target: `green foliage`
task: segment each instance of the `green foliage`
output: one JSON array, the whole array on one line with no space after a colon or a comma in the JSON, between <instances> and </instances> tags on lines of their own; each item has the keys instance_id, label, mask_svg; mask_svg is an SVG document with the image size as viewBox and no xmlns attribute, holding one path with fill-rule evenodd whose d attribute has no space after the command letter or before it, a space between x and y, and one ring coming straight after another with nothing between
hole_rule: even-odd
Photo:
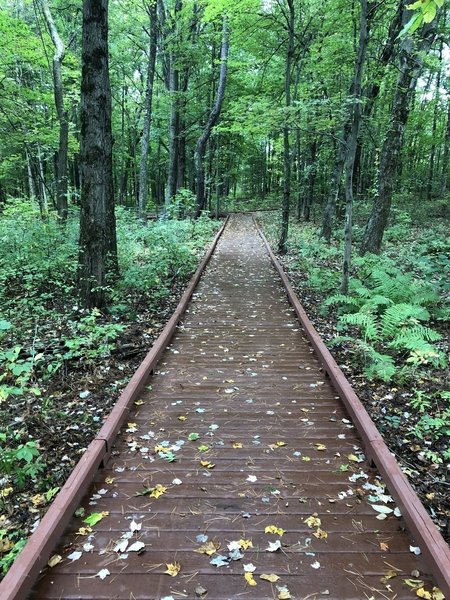
<instances>
[{"instance_id":1,"label":"green foliage","mask_svg":"<svg viewBox=\"0 0 450 600\"><path fill-rule=\"evenodd\" d=\"M42 458L37 443L32 440L19 444L15 446L17 436L8 432L0 432L0 473L2 476L7 475L11 476L14 483L15 487L19 488L23 487L27 479L33 479L46 468Z\"/></svg>"}]
</instances>

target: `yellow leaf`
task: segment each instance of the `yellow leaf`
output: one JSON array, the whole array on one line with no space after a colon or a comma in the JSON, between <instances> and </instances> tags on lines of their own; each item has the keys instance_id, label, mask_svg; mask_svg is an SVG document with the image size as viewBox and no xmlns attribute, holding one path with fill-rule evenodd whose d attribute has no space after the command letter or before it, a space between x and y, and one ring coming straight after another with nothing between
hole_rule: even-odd
<instances>
[{"instance_id":1,"label":"yellow leaf","mask_svg":"<svg viewBox=\"0 0 450 600\"><path fill-rule=\"evenodd\" d=\"M106 477L105 479L105 483L110 484L112 484L115 480L115 478L113 477Z\"/></svg>"},{"instance_id":2,"label":"yellow leaf","mask_svg":"<svg viewBox=\"0 0 450 600\"><path fill-rule=\"evenodd\" d=\"M361 462L359 458L355 455L354 454L351 454L347 455L347 457L350 461L357 462L357 463Z\"/></svg>"},{"instance_id":3,"label":"yellow leaf","mask_svg":"<svg viewBox=\"0 0 450 600\"><path fill-rule=\"evenodd\" d=\"M12 542L9 538L5 537L0 539L0 553L4 553L9 551L10 550L14 547L14 542Z\"/></svg>"},{"instance_id":4,"label":"yellow leaf","mask_svg":"<svg viewBox=\"0 0 450 600\"><path fill-rule=\"evenodd\" d=\"M318 443L315 444L317 450L319 451L323 451L327 449L327 448L324 444Z\"/></svg>"},{"instance_id":5,"label":"yellow leaf","mask_svg":"<svg viewBox=\"0 0 450 600\"><path fill-rule=\"evenodd\" d=\"M277 441L276 444L276 446L281 447L286 445L286 443L282 441Z\"/></svg>"},{"instance_id":6,"label":"yellow leaf","mask_svg":"<svg viewBox=\"0 0 450 600\"><path fill-rule=\"evenodd\" d=\"M140 406L144 404L144 401L141 399L134 402L135 405Z\"/></svg>"},{"instance_id":7,"label":"yellow leaf","mask_svg":"<svg viewBox=\"0 0 450 600\"><path fill-rule=\"evenodd\" d=\"M211 469L215 467L215 465L208 461L200 461L200 465L206 468Z\"/></svg>"},{"instance_id":8,"label":"yellow leaf","mask_svg":"<svg viewBox=\"0 0 450 600\"><path fill-rule=\"evenodd\" d=\"M181 565L179 563L175 562L176 563L166 563L167 569L164 573L165 573L173 577L177 576L181 569Z\"/></svg>"},{"instance_id":9,"label":"yellow leaf","mask_svg":"<svg viewBox=\"0 0 450 600\"><path fill-rule=\"evenodd\" d=\"M274 583L280 579L280 577L275 574L261 574L260 577L260 579L268 581L272 583Z\"/></svg>"},{"instance_id":10,"label":"yellow leaf","mask_svg":"<svg viewBox=\"0 0 450 600\"><path fill-rule=\"evenodd\" d=\"M416 595L421 598L423 598L427 600L432 600L432 596L430 592L426 591L423 587L416 590Z\"/></svg>"},{"instance_id":11,"label":"yellow leaf","mask_svg":"<svg viewBox=\"0 0 450 600\"><path fill-rule=\"evenodd\" d=\"M237 449L239 448L243 448L243 444L239 442L233 442L232 447Z\"/></svg>"},{"instance_id":12,"label":"yellow leaf","mask_svg":"<svg viewBox=\"0 0 450 600\"><path fill-rule=\"evenodd\" d=\"M433 593L433 600L445 600L445 597L440 589L434 586L432 591Z\"/></svg>"},{"instance_id":13,"label":"yellow leaf","mask_svg":"<svg viewBox=\"0 0 450 600\"><path fill-rule=\"evenodd\" d=\"M321 520L315 514L311 516L304 520L304 523L308 525L308 527L313 528L322 526L321 525Z\"/></svg>"},{"instance_id":14,"label":"yellow leaf","mask_svg":"<svg viewBox=\"0 0 450 600\"><path fill-rule=\"evenodd\" d=\"M45 497L41 494L37 494L31 498L32 504L35 506L40 506L44 504L45 504Z\"/></svg>"},{"instance_id":15,"label":"yellow leaf","mask_svg":"<svg viewBox=\"0 0 450 600\"><path fill-rule=\"evenodd\" d=\"M49 567L53 568L54 567L62 561L62 557L60 555L56 554L49 559L47 563Z\"/></svg>"},{"instance_id":16,"label":"yellow leaf","mask_svg":"<svg viewBox=\"0 0 450 600\"><path fill-rule=\"evenodd\" d=\"M133 429L137 427L137 424L133 422L129 422L128 424L127 422L127 428L129 429Z\"/></svg>"},{"instance_id":17,"label":"yellow leaf","mask_svg":"<svg viewBox=\"0 0 450 600\"><path fill-rule=\"evenodd\" d=\"M149 495L149 496L157 499L167 491L167 488L161 485L162 484L157 484L150 494Z\"/></svg>"},{"instance_id":18,"label":"yellow leaf","mask_svg":"<svg viewBox=\"0 0 450 600\"><path fill-rule=\"evenodd\" d=\"M196 552L205 554L209 556L210 556L216 552L220 547L220 542L209 541L196 550Z\"/></svg>"},{"instance_id":19,"label":"yellow leaf","mask_svg":"<svg viewBox=\"0 0 450 600\"><path fill-rule=\"evenodd\" d=\"M244 577L247 582L250 586L256 586L257 584L252 573L248 572L247 571L244 575Z\"/></svg>"},{"instance_id":20,"label":"yellow leaf","mask_svg":"<svg viewBox=\"0 0 450 600\"><path fill-rule=\"evenodd\" d=\"M3 488L0 493L1 497L5 498L9 496L13 491L13 488L11 487L5 487L7 488Z\"/></svg>"},{"instance_id":21,"label":"yellow leaf","mask_svg":"<svg viewBox=\"0 0 450 600\"><path fill-rule=\"evenodd\" d=\"M307 462L309 462L311 460L310 457L307 456L303 456L302 459L302 461Z\"/></svg>"},{"instance_id":22,"label":"yellow leaf","mask_svg":"<svg viewBox=\"0 0 450 600\"><path fill-rule=\"evenodd\" d=\"M389 551L389 545L387 543L381 542L379 543L380 549L380 550L384 552Z\"/></svg>"},{"instance_id":23,"label":"yellow leaf","mask_svg":"<svg viewBox=\"0 0 450 600\"><path fill-rule=\"evenodd\" d=\"M241 548L245 550L253 547L252 541L249 539L240 539L239 542Z\"/></svg>"},{"instance_id":24,"label":"yellow leaf","mask_svg":"<svg viewBox=\"0 0 450 600\"><path fill-rule=\"evenodd\" d=\"M281 537L285 532L286 531L273 525L266 526L265 533L270 533L279 535Z\"/></svg>"},{"instance_id":25,"label":"yellow leaf","mask_svg":"<svg viewBox=\"0 0 450 600\"><path fill-rule=\"evenodd\" d=\"M92 534L92 528L88 526L86 527L80 527L78 531L77 530L77 535L83 535L81 536L89 535L91 532Z\"/></svg>"},{"instance_id":26,"label":"yellow leaf","mask_svg":"<svg viewBox=\"0 0 450 600\"><path fill-rule=\"evenodd\" d=\"M179 416L178 417L178 421L179 419L182 423L183 422L187 420L187 416L181 415Z\"/></svg>"},{"instance_id":27,"label":"yellow leaf","mask_svg":"<svg viewBox=\"0 0 450 600\"><path fill-rule=\"evenodd\" d=\"M155 452L157 453L161 452L166 453L169 451L168 448L160 445L156 445L154 449Z\"/></svg>"},{"instance_id":28,"label":"yellow leaf","mask_svg":"<svg viewBox=\"0 0 450 600\"><path fill-rule=\"evenodd\" d=\"M320 528L319 526L315 533L314 531L313 534L314 536L319 539L327 539L328 535L328 533Z\"/></svg>"},{"instance_id":29,"label":"yellow leaf","mask_svg":"<svg viewBox=\"0 0 450 600\"><path fill-rule=\"evenodd\" d=\"M287 589L283 589L278 593L277 598L279 600L290 600L292 597L290 593Z\"/></svg>"}]
</instances>

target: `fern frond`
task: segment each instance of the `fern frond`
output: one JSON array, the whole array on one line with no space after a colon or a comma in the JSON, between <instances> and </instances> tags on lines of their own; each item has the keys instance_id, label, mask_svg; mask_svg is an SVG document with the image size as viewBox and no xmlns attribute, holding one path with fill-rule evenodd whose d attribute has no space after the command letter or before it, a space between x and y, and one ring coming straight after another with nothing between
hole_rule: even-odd
<instances>
[{"instance_id":1,"label":"fern frond","mask_svg":"<svg viewBox=\"0 0 450 600\"><path fill-rule=\"evenodd\" d=\"M374 314L363 312L356 313L343 315L340 319L339 324L341 326L350 325L354 325L360 328L363 335L366 339L374 340L379 337L379 325Z\"/></svg>"},{"instance_id":2,"label":"fern frond","mask_svg":"<svg viewBox=\"0 0 450 600\"><path fill-rule=\"evenodd\" d=\"M418 324L418 321L427 321L431 318L428 310L423 307L414 304L398 303L400 304L395 304L387 309L382 316L382 334L393 338L397 333L399 329L405 326L413 326Z\"/></svg>"},{"instance_id":3,"label":"fern frond","mask_svg":"<svg viewBox=\"0 0 450 600\"><path fill-rule=\"evenodd\" d=\"M402 348L410 350L420 349L423 344L429 345L429 342L436 342L443 338L439 333L430 328L418 324L412 327L407 327L400 330L390 344L393 347L398 349Z\"/></svg>"}]
</instances>

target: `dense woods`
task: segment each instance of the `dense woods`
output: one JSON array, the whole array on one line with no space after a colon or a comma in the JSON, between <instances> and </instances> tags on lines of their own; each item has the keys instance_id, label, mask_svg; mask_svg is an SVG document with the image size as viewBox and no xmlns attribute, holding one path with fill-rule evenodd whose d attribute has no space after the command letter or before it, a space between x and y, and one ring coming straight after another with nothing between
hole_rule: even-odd
<instances>
[{"instance_id":1,"label":"dense woods","mask_svg":"<svg viewBox=\"0 0 450 600\"><path fill-rule=\"evenodd\" d=\"M329 338L346 329L346 337L334 341L343 361L354 362L368 380L395 390L414 389L415 412L430 419L415 427L421 462L435 470L435 479L443 480L450 453L446 438L450 431L449 393L446 387L450 247L443 219L450 217L450 14L445 0L323 0L100 0L3 0L0 4L0 353L0 401L6 410L1 429L2 511L0 566L5 570L20 550L39 510L49 502L74 461L52 466L57 476L35 478L46 469L43 456L58 447L60 434L75 419L76 426L93 431L108 405L92 413L90 388L120 391L126 368L117 357L109 377L106 373L118 339L137 358L143 350L135 340L145 331L152 340L218 223L209 219L233 210L275 210L262 220L295 279L308 281L307 293L317 298L319 323L328 310L337 327ZM73 397L73 369L78 370L85 388L64 417L59 402ZM87 440L72 431L61 454L78 453ZM15 507L7 506L13 476L19 481ZM46 447L39 443L54 418L60 419ZM444 519L443 487L433 509ZM396 407L389 423L398 430ZM19 506L21 517L7 524ZM105 399L99 392L96 407Z\"/></svg>"}]
</instances>

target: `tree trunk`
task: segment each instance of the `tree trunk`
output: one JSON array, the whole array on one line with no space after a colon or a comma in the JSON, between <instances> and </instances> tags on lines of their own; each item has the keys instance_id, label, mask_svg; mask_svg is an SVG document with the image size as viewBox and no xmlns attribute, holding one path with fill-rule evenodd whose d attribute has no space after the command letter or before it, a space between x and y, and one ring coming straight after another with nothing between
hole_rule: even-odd
<instances>
[{"instance_id":1,"label":"tree trunk","mask_svg":"<svg viewBox=\"0 0 450 600\"><path fill-rule=\"evenodd\" d=\"M432 144L429 162L429 169L427 187L427 200L430 201L432 197L433 191L434 171L436 155L436 134L439 111L440 88L441 82L443 45L443 41L441 40L439 57L440 59L440 64L436 78L433 116L432 127Z\"/></svg>"},{"instance_id":2,"label":"tree trunk","mask_svg":"<svg viewBox=\"0 0 450 600\"><path fill-rule=\"evenodd\" d=\"M360 24L359 43L353 83L353 104L351 108L351 128L347 143L344 169L345 171L345 188L346 208L344 238L344 250L343 267L341 283L341 294L348 294L349 279L351 263L352 243L352 218L353 196L353 176L359 130L361 121L361 97L362 75L367 51L368 39L368 4L367 0L360 0L361 11L360 16Z\"/></svg>"},{"instance_id":3,"label":"tree trunk","mask_svg":"<svg viewBox=\"0 0 450 600\"><path fill-rule=\"evenodd\" d=\"M423 27L419 32L419 41L417 50L413 46L413 41L410 36L403 40L400 57L400 67L392 104L390 123L383 145L381 153L378 180L378 191L364 234L361 247L362 256L367 252L376 253L380 252L383 237L388 221L397 173L400 162L400 155L404 132L410 111L411 102L420 72L421 64L419 53L428 51L435 37L436 21ZM405 7L403 13L403 23L407 23L411 16L411 12Z\"/></svg>"},{"instance_id":4,"label":"tree trunk","mask_svg":"<svg viewBox=\"0 0 450 600\"><path fill-rule=\"evenodd\" d=\"M284 180L282 211L282 219L280 237L278 244L278 252L282 254L286 253L289 223L290 200L291 186L291 163L289 133L290 133L289 120L289 108L291 104L291 89L292 63L294 54L295 18L294 0L287 0L289 9L288 24L288 47L286 56L285 73L285 105L287 109L285 117L285 122L283 130L283 158Z\"/></svg>"},{"instance_id":5,"label":"tree trunk","mask_svg":"<svg viewBox=\"0 0 450 600\"><path fill-rule=\"evenodd\" d=\"M195 216L197 219L203 209L205 202L205 176L203 162L207 143L210 137L212 130L219 118L225 94L226 79L227 73L227 64L229 48L229 35L227 18L223 16L221 52L221 62L219 79L215 104L212 108L203 132L197 142L194 155L196 179L196 205Z\"/></svg>"},{"instance_id":6,"label":"tree trunk","mask_svg":"<svg viewBox=\"0 0 450 600\"><path fill-rule=\"evenodd\" d=\"M81 104L81 160L82 182L79 249L79 289L82 305L87 308L96 307L103 308L106 304L106 288L110 281L110 277L117 273L117 254L112 169L111 95L108 66L108 0L83 0L82 65Z\"/></svg>"},{"instance_id":7,"label":"tree trunk","mask_svg":"<svg viewBox=\"0 0 450 600\"><path fill-rule=\"evenodd\" d=\"M56 164L56 197L57 211L61 224L65 224L68 213L68 202L67 198L68 190L67 167L69 126L68 119L68 115L64 105L64 94L61 69L65 54L65 46L59 35L50 10L47 0L40 0L43 13L55 50L53 58L53 77L55 105L59 123L59 143Z\"/></svg>"},{"instance_id":8,"label":"tree trunk","mask_svg":"<svg viewBox=\"0 0 450 600\"><path fill-rule=\"evenodd\" d=\"M139 176L138 205L138 212L141 219L146 220L146 209L148 190L148 167L149 145L152 110L153 88L155 72L157 41L157 14L156 3L151 2L148 7L148 12L150 21L149 44L149 57L148 61L145 105L143 131L141 142L141 150Z\"/></svg>"},{"instance_id":9,"label":"tree trunk","mask_svg":"<svg viewBox=\"0 0 450 600\"><path fill-rule=\"evenodd\" d=\"M440 193L442 197L445 195L448 188L450 156L450 95L448 99L447 110L447 119L445 135L444 144L442 164Z\"/></svg>"}]
</instances>

